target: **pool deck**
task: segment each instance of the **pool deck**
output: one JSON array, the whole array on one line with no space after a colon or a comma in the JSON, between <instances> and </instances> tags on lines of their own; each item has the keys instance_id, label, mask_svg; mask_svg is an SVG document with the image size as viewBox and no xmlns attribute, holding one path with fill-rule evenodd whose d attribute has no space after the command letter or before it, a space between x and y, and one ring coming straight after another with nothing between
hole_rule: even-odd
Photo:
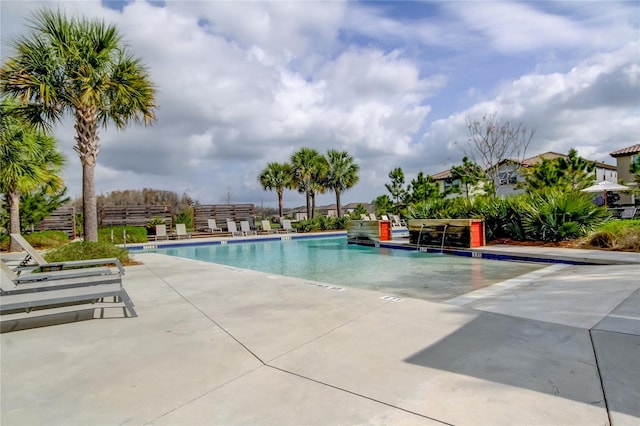
<instances>
[{"instance_id":1,"label":"pool deck","mask_svg":"<svg viewBox=\"0 0 640 426\"><path fill-rule=\"evenodd\" d=\"M105 317L81 321L94 315L90 310L75 314L76 321L46 327L23 329L29 322L3 322L3 327L16 329L0 334L1 378L0 425L332 425L336 424L427 425L447 424L462 425L639 425L640 416L640 254L530 247L492 246L481 249L530 256L549 255L627 264L589 265L550 264L539 273L515 279L442 303L394 297L379 292L348 288L341 290L314 282L140 251L133 256L144 264L127 267L124 284L138 311L138 318L124 318L120 309L105 310ZM71 317L46 318L63 321Z\"/></svg>"}]
</instances>

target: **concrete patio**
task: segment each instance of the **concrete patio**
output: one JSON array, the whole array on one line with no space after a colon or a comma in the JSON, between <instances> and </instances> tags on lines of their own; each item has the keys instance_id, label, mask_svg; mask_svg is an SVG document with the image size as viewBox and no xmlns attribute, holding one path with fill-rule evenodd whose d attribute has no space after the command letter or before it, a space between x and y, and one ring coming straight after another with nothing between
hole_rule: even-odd
<instances>
[{"instance_id":1,"label":"concrete patio","mask_svg":"<svg viewBox=\"0 0 640 426\"><path fill-rule=\"evenodd\" d=\"M137 253L142 265L129 267L123 281L136 306L138 318L124 318L120 309L105 310L105 317L82 321L95 315L90 310L47 320L61 320L62 324L23 330L29 322L4 323L1 337L1 425L117 425L121 424L212 425L242 424L261 425L444 424L467 425L640 425L640 264L579 266L554 265L537 279L505 282L445 303L393 297L372 291L326 286L319 283L149 253Z\"/></svg>"}]
</instances>

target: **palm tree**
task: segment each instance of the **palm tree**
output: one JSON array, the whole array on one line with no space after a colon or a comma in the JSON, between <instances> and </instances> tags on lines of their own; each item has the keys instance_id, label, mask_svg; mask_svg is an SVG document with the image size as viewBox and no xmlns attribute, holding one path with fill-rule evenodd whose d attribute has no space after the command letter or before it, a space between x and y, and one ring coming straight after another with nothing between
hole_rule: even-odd
<instances>
[{"instance_id":1,"label":"palm tree","mask_svg":"<svg viewBox=\"0 0 640 426\"><path fill-rule=\"evenodd\" d=\"M322 186L318 179L322 179L323 169L323 159L326 164L324 156L314 149L308 148L303 148L298 151L293 153L290 159L293 175L293 182L299 193L305 193L306 201L307 218L313 218L313 210L315 207L315 194L322 191ZM312 206L312 199L314 205Z\"/></svg>"},{"instance_id":2,"label":"palm tree","mask_svg":"<svg viewBox=\"0 0 640 426\"><path fill-rule=\"evenodd\" d=\"M290 165L284 163L271 162L273 163L268 163L267 167L262 171L258 177L260 183L265 190L274 190L277 192L279 209L279 216L283 217L283 194L285 189L291 188L293 181L292 171Z\"/></svg>"},{"instance_id":3,"label":"palm tree","mask_svg":"<svg viewBox=\"0 0 640 426\"><path fill-rule=\"evenodd\" d=\"M97 212L95 188L95 167L99 148L98 125L105 127L110 121L118 128L125 128L131 121L150 125L155 119L155 91L145 67L128 50L115 26L106 24L102 21L66 17L62 12L43 9L35 14L30 25L32 32L28 37L21 37L15 42L16 55L8 59L0 71L0 91L16 96L24 105L23 114L33 122L45 127L61 120L65 113L72 113L75 119L76 141L75 149L81 160L83 172L83 196L84 236L86 240L97 241Z\"/></svg>"},{"instance_id":4,"label":"palm tree","mask_svg":"<svg viewBox=\"0 0 640 426\"><path fill-rule=\"evenodd\" d=\"M336 198L337 213L340 218L341 214L341 204L340 197L342 192L353 187L359 180L358 172L360 167L354 162L354 158L346 151L330 150L327 153L328 169L326 180L326 186L335 192Z\"/></svg>"},{"instance_id":5,"label":"palm tree","mask_svg":"<svg viewBox=\"0 0 640 426\"><path fill-rule=\"evenodd\" d=\"M9 227L10 233L20 233L20 197L23 193L27 194L39 190L54 194L63 188L63 182L58 173L64 164L64 157L56 149L55 139L33 127L28 123L13 115L16 105L5 100L0 105L0 170L0 190L5 196L8 201L10 214ZM10 251L20 250L19 246L12 240L10 244Z\"/></svg>"}]
</instances>

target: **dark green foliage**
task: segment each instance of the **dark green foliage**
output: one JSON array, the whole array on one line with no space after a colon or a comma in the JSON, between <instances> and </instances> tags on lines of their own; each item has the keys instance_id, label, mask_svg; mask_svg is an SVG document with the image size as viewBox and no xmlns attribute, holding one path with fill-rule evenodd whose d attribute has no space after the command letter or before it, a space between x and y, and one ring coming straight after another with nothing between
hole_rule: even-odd
<instances>
[{"instance_id":1,"label":"dark green foliage","mask_svg":"<svg viewBox=\"0 0 640 426\"><path fill-rule=\"evenodd\" d=\"M588 194L577 192L546 191L532 194L523 194L506 198L484 197L477 197L471 202L461 197L453 199L436 199L414 205L409 211L407 216L411 219L442 218L484 218L486 237L488 241L504 238L516 240L547 241L558 241L581 237L609 218L606 210L593 204Z\"/></svg>"},{"instance_id":2,"label":"dark green foliage","mask_svg":"<svg viewBox=\"0 0 640 426\"><path fill-rule=\"evenodd\" d=\"M392 170L388 175L391 180L391 184L385 184L386 189L388 190L397 206L405 197L406 192L404 187L405 181L404 171L399 167Z\"/></svg>"},{"instance_id":3,"label":"dark green foliage","mask_svg":"<svg viewBox=\"0 0 640 426\"><path fill-rule=\"evenodd\" d=\"M609 216L606 210L593 204L590 195L576 191L566 192L552 189L529 194L527 203L523 205L525 209L523 215L522 222L528 239L544 241L561 241L581 237L592 231L603 222L607 220Z\"/></svg>"},{"instance_id":4,"label":"dark green foliage","mask_svg":"<svg viewBox=\"0 0 640 426\"><path fill-rule=\"evenodd\" d=\"M416 178L411 181L404 200L406 204L413 204L432 199L440 196L440 188L430 175L424 175L423 172L419 172Z\"/></svg>"},{"instance_id":5,"label":"dark green foliage","mask_svg":"<svg viewBox=\"0 0 640 426\"><path fill-rule=\"evenodd\" d=\"M105 258L118 258L123 264L130 263L128 251L124 249L107 242L100 242L81 241L70 243L55 249L46 252L44 256L48 262L57 262L77 260L83 260Z\"/></svg>"},{"instance_id":6,"label":"dark green foliage","mask_svg":"<svg viewBox=\"0 0 640 426\"><path fill-rule=\"evenodd\" d=\"M292 225L300 232L315 232L323 230L336 230L345 229L347 222L351 219L348 217L328 217L320 215L310 220L304 220L296 222L292 222Z\"/></svg>"},{"instance_id":7,"label":"dark green foliage","mask_svg":"<svg viewBox=\"0 0 640 426\"><path fill-rule=\"evenodd\" d=\"M377 214L379 215L391 213L394 213L394 206L392 201L389 196L385 194L386 195L381 195L376 198L372 203L374 207Z\"/></svg>"},{"instance_id":8,"label":"dark green foliage","mask_svg":"<svg viewBox=\"0 0 640 426\"><path fill-rule=\"evenodd\" d=\"M99 229L98 234L99 241L112 242L115 244L124 244L124 237L123 233L126 232L126 243L143 243L148 241L147 230L145 227L128 226L116 226L112 227L104 228ZM113 242L111 238L113 232Z\"/></svg>"},{"instance_id":9,"label":"dark green foliage","mask_svg":"<svg viewBox=\"0 0 640 426\"><path fill-rule=\"evenodd\" d=\"M569 150L568 157L558 157L551 159L544 159L540 162L530 167L522 169L525 179L524 187L530 192L555 188L559 190L568 191L581 190L592 184L595 179L595 162L588 161L578 156L577 151L573 148Z\"/></svg>"},{"instance_id":10,"label":"dark green foliage","mask_svg":"<svg viewBox=\"0 0 640 426\"><path fill-rule=\"evenodd\" d=\"M185 224L187 229L192 231L194 227L194 217L193 208L187 206L184 210L173 215L173 224L181 223L179 224Z\"/></svg>"},{"instance_id":11,"label":"dark green foliage","mask_svg":"<svg viewBox=\"0 0 640 426\"><path fill-rule=\"evenodd\" d=\"M20 204L20 216L21 230L30 229L52 213L60 206L70 201L70 199L66 194L66 187L60 191L53 194L49 194L43 189L36 193L30 194L25 194L21 195Z\"/></svg>"},{"instance_id":12,"label":"dark green foliage","mask_svg":"<svg viewBox=\"0 0 640 426\"><path fill-rule=\"evenodd\" d=\"M468 199L474 187L476 187L481 180L486 178L486 172L476 163L468 159L465 155L462 160L463 164L460 166L455 166L451 168L451 178L453 182L460 181L459 185L455 185L451 192L456 193L461 193Z\"/></svg>"}]
</instances>

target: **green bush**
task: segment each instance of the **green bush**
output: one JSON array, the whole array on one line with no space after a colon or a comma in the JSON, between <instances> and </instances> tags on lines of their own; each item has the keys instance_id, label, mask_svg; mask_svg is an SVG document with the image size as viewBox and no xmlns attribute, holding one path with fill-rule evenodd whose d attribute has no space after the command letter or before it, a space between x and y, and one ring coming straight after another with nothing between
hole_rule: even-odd
<instances>
[{"instance_id":1,"label":"green bush","mask_svg":"<svg viewBox=\"0 0 640 426\"><path fill-rule=\"evenodd\" d=\"M597 230L602 231L607 231L616 234L623 232L627 229L640 229L640 220L611 220L600 224L597 228Z\"/></svg>"},{"instance_id":2,"label":"green bush","mask_svg":"<svg viewBox=\"0 0 640 426\"><path fill-rule=\"evenodd\" d=\"M83 260L103 258L118 258L124 265L130 262L129 254L127 250L116 246L108 242L99 242L80 241L76 242L72 242L63 246L48 251L43 255L48 262L59 262L77 260Z\"/></svg>"},{"instance_id":3,"label":"green bush","mask_svg":"<svg viewBox=\"0 0 640 426\"><path fill-rule=\"evenodd\" d=\"M526 238L532 240L555 242L583 237L607 220L609 215L606 209L594 205L589 194L575 191L567 192L556 190L549 190L528 194L527 202L522 205L524 209L522 220Z\"/></svg>"},{"instance_id":4,"label":"green bush","mask_svg":"<svg viewBox=\"0 0 640 426\"><path fill-rule=\"evenodd\" d=\"M129 226L113 226L115 227L110 227L99 229L98 236L99 241L112 242L115 244L123 244L123 232L126 232L126 243L141 243L149 241L148 240L146 227ZM110 239L113 231L113 241Z\"/></svg>"},{"instance_id":5,"label":"green bush","mask_svg":"<svg viewBox=\"0 0 640 426\"><path fill-rule=\"evenodd\" d=\"M38 231L27 234L24 235L25 239L35 248L46 248L57 247L69 241L69 237L67 233L63 231L48 230L44 231Z\"/></svg>"}]
</instances>

